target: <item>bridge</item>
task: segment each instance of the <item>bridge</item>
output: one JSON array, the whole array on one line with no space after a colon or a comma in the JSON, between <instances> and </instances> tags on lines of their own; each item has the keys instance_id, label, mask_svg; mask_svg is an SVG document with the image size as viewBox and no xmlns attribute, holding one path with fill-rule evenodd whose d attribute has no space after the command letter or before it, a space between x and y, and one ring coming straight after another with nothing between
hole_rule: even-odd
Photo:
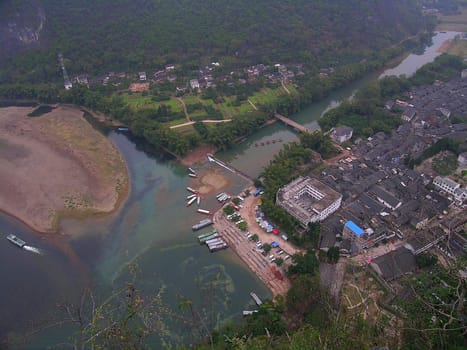
<instances>
[{"instance_id":1,"label":"bridge","mask_svg":"<svg viewBox=\"0 0 467 350\"><path fill-rule=\"evenodd\" d=\"M314 132L306 127L284 116L277 113L275 114L275 118L281 121L285 124L290 126L299 132L308 133L310 134Z\"/></svg>"}]
</instances>

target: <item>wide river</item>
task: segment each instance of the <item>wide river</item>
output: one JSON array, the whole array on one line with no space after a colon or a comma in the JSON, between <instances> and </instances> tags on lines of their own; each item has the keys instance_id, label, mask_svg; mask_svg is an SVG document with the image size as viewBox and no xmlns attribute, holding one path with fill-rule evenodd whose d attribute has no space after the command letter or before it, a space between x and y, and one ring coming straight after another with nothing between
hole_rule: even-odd
<instances>
[{"instance_id":1,"label":"wide river","mask_svg":"<svg viewBox=\"0 0 467 350\"><path fill-rule=\"evenodd\" d=\"M42 251L43 255L15 248L5 239L0 239L0 342L8 333L19 349L41 349L65 341L72 331L68 328L47 327L56 321L67 319L60 306L70 302L76 304L86 287L91 287L97 298L103 298L130 280L128 265L136 267L137 287L147 297L164 288L163 299L173 311L178 312L178 297L183 296L192 299L196 309L207 314L211 325L230 318L239 318L242 310L253 307L249 292L254 291L263 298L271 297L270 293L254 274L250 272L231 250L226 250L212 254L198 244L190 227L202 218L194 209L185 207L186 187L190 184L186 169L175 162L147 152L124 135L111 132L108 137L115 143L126 159L131 177L131 194L119 212L104 218L82 221L67 220L61 225L64 235L54 238L41 236L7 215L0 214L0 233L14 233ZM283 125L277 123L259 131L232 149L217 155L255 178L284 143L296 140L296 135ZM437 50L444 41L454 37L456 32L437 33L433 40L433 44L420 55L411 54L398 66L384 72L376 72L332 93L327 99L309 106L292 118L311 128L317 128L316 120L327 110L352 97L357 89L385 74L411 74L424 64L430 62L439 54ZM180 340L179 335L188 331L180 325L174 325L171 339ZM234 177L230 192L239 193L245 183ZM22 341L20 334L43 330L31 337L29 343L17 345ZM203 207L216 209L215 199L211 197ZM216 278L216 288L208 287Z\"/></svg>"}]
</instances>

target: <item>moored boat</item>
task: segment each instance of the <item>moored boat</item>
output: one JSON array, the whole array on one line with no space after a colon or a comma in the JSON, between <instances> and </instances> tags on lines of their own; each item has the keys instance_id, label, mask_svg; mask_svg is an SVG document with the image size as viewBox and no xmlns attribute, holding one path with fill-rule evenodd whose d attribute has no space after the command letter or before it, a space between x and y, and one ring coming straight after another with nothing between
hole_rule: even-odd
<instances>
[{"instance_id":1,"label":"moored boat","mask_svg":"<svg viewBox=\"0 0 467 350\"><path fill-rule=\"evenodd\" d=\"M197 198L196 196L191 198L190 198L187 203L186 205L187 207L191 205Z\"/></svg>"},{"instance_id":2,"label":"moored boat","mask_svg":"<svg viewBox=\"0 0 467 350\"><path fill-rule=\"evenodd\" d=\"M198 208L200 209L197 209L197 212L208 215L209 215L212 213L208 210L202 209Z\"/></svg>"},{"instance_id":3,"label":"moored boat","mask_svg":"<svg viewBox=\"0 0 467 350\"><path fill-rule=\"evenodd\" d=\"M191 173L187 174L191 177L196 178L197 176L197 175L193 173Z\"/></svg>"},{"instance_id":4,"label":"moored boat","mask_svg":"<svg viewBox=\"0 0 467 350\"><path fill-rule=\"evenodd\" d=\"M6 238L12 243L21 248L23 248L25 246L26 242L16 236L12 234L9 234Z\"/></svg>"},{"instance_id":5,"label":"moored boat","mask_svg":"<svg viewBox=\"0 0 467 350\"><path fill-rule=\"evenodd\" d=\"M190 187L186 187L186 189L190 192L197 194L197 191L193 189Z\"/></svg>"},{"instance_id":6,"label":"moored boat","mask_svg":"<svg viewBox=\"0 0 467 350\"><path fill-rule=\"evenodd\" d=\"M213 221L210 219L203 219L198 223L192 226L192 230L195 231L205 227L213 224Z\"/></svg>"}]
</instances>

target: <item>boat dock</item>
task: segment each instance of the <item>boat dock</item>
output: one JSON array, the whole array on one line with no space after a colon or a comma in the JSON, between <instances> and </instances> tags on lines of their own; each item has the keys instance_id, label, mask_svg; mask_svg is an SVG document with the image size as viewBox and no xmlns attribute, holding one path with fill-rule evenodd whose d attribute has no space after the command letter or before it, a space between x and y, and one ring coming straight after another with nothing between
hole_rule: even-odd
<instances>
[{"instance_id":1,"label":"boat dock","mask_svg":"<svg viewBox=\"0 0 467 350\"><path fill-rule=\"evenodd\" d=\"M263 303L261 299L253 292L250 292L250 295L257 305L259 306Z\"/></svg>"},{"instance_id":2,"label":"boat dock","mask_svg":"<svg viewBox=\"0 0 467 350\"><path fill-rule=\"evenodd\" d=\"M253 179L246 174L230 165L231 164L228 165L224 162L216 158L211 154L207 154L208 161L214 163L231 172L232 173L237 175L248 181L249 183L253 183Z\"/></svg>"}]
</instances>

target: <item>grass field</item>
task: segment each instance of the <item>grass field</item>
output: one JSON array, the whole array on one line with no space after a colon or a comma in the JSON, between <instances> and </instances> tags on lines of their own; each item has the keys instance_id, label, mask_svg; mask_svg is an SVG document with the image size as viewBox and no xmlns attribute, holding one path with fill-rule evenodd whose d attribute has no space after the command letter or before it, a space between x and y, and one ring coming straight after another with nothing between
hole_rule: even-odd
<instances>
[{"instance_id":1,"label":"grass field","mask_svg":"<svg viewBox=\"0 0 467 350\"><path fill-rule=\"evenodd\" d=\"M256 92L252 97L251 95L250 99L255 105L266 104L274 102L279 95L285 94L284 88L280 87L282 88L272 89L268 89L270 88L263 89L259 92Z\"/></svg>"},{"instance_id":2,"label":"grass field","mask_svg":"<svg viewBox=\"0 0 467 350\"><path fill-rule=\"evenodd\" d=\"M140 93L136 93L130 94L126 93L121 95L125 102L129 104L130 108L135 111L139 109L146 108L157 108L163 104L171 107L172 112L181 113L184 111L183 110L180 104L175 98L171 98L170 100L158 102L152 100L151 96L144 96Z\"/></svg>"},{"instance_id":3,"label":"grass field","mask_svg":"<svg viewBox=\"0 0 467 350\"><path fill-rule=\"evenodd\" d=\"M443 15L439 15L438 18L440 20L440 24L437 26L436 30L441 31L452 31L467 32L467 7L463 7L460 14L456 15L445 16Z\"/></svg>"}]
</instances>

